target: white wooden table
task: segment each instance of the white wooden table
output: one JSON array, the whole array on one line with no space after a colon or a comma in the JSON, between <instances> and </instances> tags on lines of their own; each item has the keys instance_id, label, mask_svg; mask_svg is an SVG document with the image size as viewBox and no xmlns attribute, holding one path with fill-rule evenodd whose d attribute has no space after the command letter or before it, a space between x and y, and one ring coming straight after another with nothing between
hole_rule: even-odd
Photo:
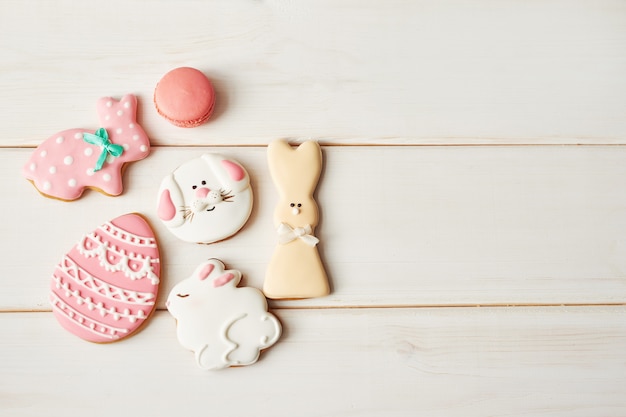
<instances>
[{"instance_id":1,"label":"white wooden table","mask_svg":"<svg viewBox=\"0 0 626 417\"><path fill-rule=\"evenodd\" d=\"M626 416L626 147L626 2L617 0L564 1L481 0L311 1L190 1L0 2L0 243L0 415L279 416ZM165 295L203 260L213 256L244 273L246 285L262 287L264 271L275 243L271 214L277 197L267 169L265 145L275 138L320 141L326 163L317 194L322 213L320 248L333 286L328 298L269 303L284 327L284 337L252 366L216 372L202 372L175 337L175 322L164 308ZM152 222L162 247L164 269L158 311L139 334L112 345L89 344L60 329L50 310L47 291L54 266L78 238L106 220L127 212L141 212ZM151 156L125 170L125 194L114 199L91 191L74 203L43 199L19 173L33 148L55 132L72 127L96 127L95 101L101 96L135 93L140 101L139 118L154 146ZM207 246L180 243L156 219L156 194L160 179L177 165L207 150L233 155L250 170L256 206L246 227L230 240ZM213 79L218 93L217 111L210 123L194 129L176 128L157 115L152 103L153 86L164 73L177 66L196 66Z\"/></svg>"}]
</instances>

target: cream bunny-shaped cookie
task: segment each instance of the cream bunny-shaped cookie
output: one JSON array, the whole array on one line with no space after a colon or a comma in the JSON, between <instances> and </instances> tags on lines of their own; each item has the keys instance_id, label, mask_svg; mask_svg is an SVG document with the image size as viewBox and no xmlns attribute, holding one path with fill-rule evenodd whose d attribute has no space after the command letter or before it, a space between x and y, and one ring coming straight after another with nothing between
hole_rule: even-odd
<instances>
[{"instance_id":1,"label":"cream bunny-shaped cookie","mask_svg":"<svg viewBox=\"0 0 626 417\"><path fill-rule=\"evenodd\" d=\"M318 208L313 196L322 169L322 154L318 143L310 140L293 149L285 140L275 140L268 147L268 161L271 176L279 192L280 199L274 213L274 221L278 237L278 243L268 267L263 288L266 297L274 299L294 299L319 297L328 295L330 291L327 276L316 246L319 240L314 233L319 217Z\"/></svg>"}]
</instances>

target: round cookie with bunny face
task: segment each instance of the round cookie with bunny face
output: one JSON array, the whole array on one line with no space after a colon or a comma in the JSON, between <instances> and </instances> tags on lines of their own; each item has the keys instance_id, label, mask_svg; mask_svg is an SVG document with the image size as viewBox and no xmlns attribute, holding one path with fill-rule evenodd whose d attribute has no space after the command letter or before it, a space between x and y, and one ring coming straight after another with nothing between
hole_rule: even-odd
<instances>
[{"instance_id":1,"label":"round cookie with bunny face","mask_svg":"<svg viewBox=\"0 0 626 417\"><path fill-rule=\"evenodd\" d=\"M248 174L244 167L234 159L218 154L208 153L184 163L163 179L159 190L157 214L166 227L176 236L183 241L208 244L226 239L240 230L248 220L252 209L253 197Z\"/></svg>"}]
</instances>

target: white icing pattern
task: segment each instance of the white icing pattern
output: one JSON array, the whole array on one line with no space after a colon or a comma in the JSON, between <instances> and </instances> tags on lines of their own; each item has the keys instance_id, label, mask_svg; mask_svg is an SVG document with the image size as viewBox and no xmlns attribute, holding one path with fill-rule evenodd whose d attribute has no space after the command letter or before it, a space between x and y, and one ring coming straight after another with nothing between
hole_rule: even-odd
<instances>
[{"instance_id":1,"label":"white icing pattern","mask_svg":"<svg viewBox=\"0 0 626 417\"><path fill-rule=\"evenodd\" d=\"M93 333L111 340L115 340L120 338L120 334L124 334L128 333L128 329L119 328L107 325L94 320L82 314L62 301L56 294L52 293L51 296L51 303L52 307L56 312L61 314L71 320L80 327Z\"/></svg>"},{"instance_id":2,"label":"white icing pattern","mask_svg":"<svg viewBox=\"0 0 626 417\"><path fill-rule=\"evenodd\" d=\"M106 242L102 242L102 239L94 232L81 239L77 246L79 253L88 258L94 257L98 257L100 264L106 271L113 272L122 271L127 278L134 280L138 280L147 277L151 280L151 283L155 285L159 283L159 279L154 272L152 268L152 263L159 263L158 259L152 259L151 257L133 253L126 253L126 251ZM88 240L98 243L91 248L86 246ZM141 265L139 268L131 268L130 263ZM119 259L115 263L111 263L115 258Z\"/></svg>"},{"instance_id":3,"label":"white icing pattern","mask_svg":"<svg viewBox=\"0 0 626 417\"><path fill-rule=\"evenodd\" d=\"M116 226L109 221L98 228L98 230L103 232L115 238L129 243L135 246L144 247L157 248L156 239L147 237L140 236L131 233L127 231Z\"/></svg>"},{"instance_id":4,"label":"white icing pattern","mask_svg":"<svg viewBox=\"0 0 626 417\"><path fill-rule=\"evenodd\" d=\"M299 227L293 228L285 223L281 223L277 230L278 236L278 240L280 244L286 244L291 242L297 239L301 240L308 245L314 247L319 243L319 239L312 235L312 228L309 224L304 227Z\"/></svg>"},{"instance_id":5,"label":"white icing pattern","mask_svg":"<svg viewBox=\"0 0 626 417\"><path fill-rule=\"evenodd\" d=\"M77 264L70 258L66 255L58 266L59 270L63 272L65 276L84 287L110 299L116 301L120 301L125 303L141 305L154 305L156 297L155 293L131 291L119 288L105 282L91 275ZM58 285L62 278L55 275L54 278Z\"/></svg>"},{"instance_id":6,"label":"white icing pattern","mask_svg":"<svg viewBox=\"0 0 626 417\"><path fill-rule=\"evenodd\" d=\"M76 298L76 304L80 305L85 304L90 311L97 310L97 311L101 317L106 317L108 313L113 316L113 319L117 321L123 318L128 319L129 323L134 323L138 320L144 320L147 316L143 310L139 309L135 315L131 313L130 309L126 308L122 311L119 311L113 306L107 309L102 302L96 302L90 297L83 297L78 290L71 291L67 283L63 283L61 279L55 276L54 279L56 288L60 290L64 290L66 297L71 298L72 296Z\"/></svg>"}]
</instances>

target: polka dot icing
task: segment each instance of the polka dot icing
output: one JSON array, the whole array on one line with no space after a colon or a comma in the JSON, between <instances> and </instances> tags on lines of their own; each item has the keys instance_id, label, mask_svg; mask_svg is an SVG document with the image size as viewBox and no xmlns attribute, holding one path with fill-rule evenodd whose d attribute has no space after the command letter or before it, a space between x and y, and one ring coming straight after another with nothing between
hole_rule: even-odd
<instances>
[{"instance_id":1,"label":"polka dot icing","mask_svg":"<svg viewBox=\"0 0 626 417\"><path fill-rule=\"evenodd\" d=\"M121 195L123 188L121 172L124 164L145 158L150 148L149 139L136 119L137 101L133 95L126 95L119 101L109 97L98 100L97 107L99 123L94 127L69 129L56 133L41 143L22 167L22 173L40 192L46 196L68 201L78 199L86 188L91 188L112 196Z\"/></svg>"}]
</instances>

